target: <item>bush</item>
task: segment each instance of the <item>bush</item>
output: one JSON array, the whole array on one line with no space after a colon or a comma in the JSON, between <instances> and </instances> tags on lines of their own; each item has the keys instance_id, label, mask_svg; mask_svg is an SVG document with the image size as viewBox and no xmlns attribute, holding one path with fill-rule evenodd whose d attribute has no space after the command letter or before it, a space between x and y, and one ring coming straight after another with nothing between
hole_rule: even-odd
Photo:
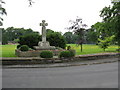
<instances>
[{"instance_id":1,"label":"bush","mask_svg":"<svg viewBox=\"0 0 120 90\"><path fill-rule=\"evenodd\" d=\"M61 58L64 57L62 58L67 58L71 57L71 52L69 51L64 51L60 52L59 58L60 57Z\"/></svg>"},{"instance_id":2,"label":"bush","mask_svg":"<svg viewBox=\"0 0 120 90\"><path fill-rule=\"evenodd\" d=\"M111 44L111 43L115 36L114 35L110 37L105 37L105 39L103 40L99 38L98 39L99 43L98 44L105 52L105 49L109 47Z\"/></svg>"},{"instance_id":3,"label":"bush","mask_svg":"<svg viewBox=\"0 0 120 90\"><path fill-rule=\"evenodd\" d=\"M26 45L22 45L20 48L21 51L28 51L29 49L30 48Z\"/></svg>"},{"instance_id":4,"label":"bush","mask_svg":"<svg viewBox=\"0 0 120 90\"><path fill-rule=\"evenodd\" d=\"M52 58L53 56L53 52L49 51L43 51L40 53L40 57L45 58Z\"/></svg>"},{"instance_id":5,"label":"bush","mask_svg":"<svg viewBox=\"0 0 120 90\"><path fill-rule=\"evenodd\" d=\"M70 50L71 48L71 46L67 46L67 50Z\"/></svg>"},{"instance_id":6,"label":"bush","mask_svg":"<svg viewBox=\"0 0 120 90\"><path fill-rule=\"evenodd\" d=\"M17 45L17 49L19 49L21 46L22 45Z\"/></svg>"},{"instance_id":7,"label":"bush","mask_svg":"<svg viewBox=\"0 0 120 90\"><path fill-rule=\"evenodd\" d=\"M64 49L65 49L66 46L66 42L64 36L62 36L59 32L55 32L53 33L47 34L47 41L49 41L51 46L60 47Z\"/></svg>"},{"instance_id":8,"label":"bush","mask_svg":"<svg viewBox=\"0 0 120 90\"><path fill-rule=\"evenodd\" d=\"M75 50L69 50L70 54L71 52L71 57L74 57L75 55Z\"/></svg>"},{"instance_id":9,"label":"bush","mask_svg":"<svg viewBox=\"0 0 120 90\"><path fill-rule=\"evenodd\" d=\"M27 45L31 48L33 49L33 46L38 46L38 42L41 40L41 36L38 34L30 34L23 36L19 38L19 44L22 45Z\"/></svg>"}]
</instances>

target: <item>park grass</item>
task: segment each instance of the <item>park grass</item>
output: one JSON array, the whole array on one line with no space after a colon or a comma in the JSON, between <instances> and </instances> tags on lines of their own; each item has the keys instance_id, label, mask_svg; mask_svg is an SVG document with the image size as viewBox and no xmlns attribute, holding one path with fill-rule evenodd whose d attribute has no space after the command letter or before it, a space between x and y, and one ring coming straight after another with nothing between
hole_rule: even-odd
<instances>
[{"instance_id":1,"label":"park grass","mask_svg":"<svg viewBox=\"0 0 120 90\"><path fill-rule=\"evenodd\" d=\"M101 53L107 53L118 52L115 50L119 48L118 47L117 45L112 45L105 50L107 51L104 52L103 49L101 49L98 45L88 44L84 44L83 46L83 50L81 53L80 46L76 46L76 44L67 44L67 46L71 46L71 50L72 49L76 50L76 55L80 55L91 54Z\"/></svg>"},{"instance_id":2,"label":"park grass","mask_svg":"<svg viewBox=\"0 0 120 90\"><path fill-rule=\"evenodd\" d=\"M83 47L83 52L80 51L80 46L76 46L76 44L67 44L68 47L70 45L72 49L75 49L76 51L76 55L80 55L91 54L101 53L106 53L117 52L116 49L118 49L118 46L114 45L110 46L108 49L107 48L105 52L103 51L104 50L98 47L100 46L89 44L84 44ZM15 50L17 45L0 45L1 48L2 46L2 50L1 50L2 52L2 56L0 57L16 57L15 54Z\"/></svg>"},{"instance_id":3,"label":"park grass","mask_svg":"<svg viewBox=\"0 0 120 90\"><path fill-rule=\"evenodd\" d=\"M2 48L2 57L17 57L15 54L15 50L17 45L0 45Z\"/></svg>"}]
</instances>

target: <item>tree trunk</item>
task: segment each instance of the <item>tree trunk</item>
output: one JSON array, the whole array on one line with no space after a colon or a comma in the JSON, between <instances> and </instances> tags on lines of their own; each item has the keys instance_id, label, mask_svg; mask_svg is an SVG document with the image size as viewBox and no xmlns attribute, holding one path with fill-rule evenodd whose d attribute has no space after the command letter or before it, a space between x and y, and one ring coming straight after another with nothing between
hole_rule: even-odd
<instances>
[{"instance_id":1,"label":"tree trunk","mask_svg":"<svg viewBox=\"0 0 120 90\"><path fill-rule=\"evenodd\" d=\"M105 48L104 51L105 53Z\"/></svg>"},{"instance_id":2,"label":"tree trunk","mask_svg":"<svg viewBox=\"0 0 120 90\"><path fill-rule=\"evenodd\" d=\"M82 51L82 43L81 45L81 53Z\"/></svg>"}]
</instances>

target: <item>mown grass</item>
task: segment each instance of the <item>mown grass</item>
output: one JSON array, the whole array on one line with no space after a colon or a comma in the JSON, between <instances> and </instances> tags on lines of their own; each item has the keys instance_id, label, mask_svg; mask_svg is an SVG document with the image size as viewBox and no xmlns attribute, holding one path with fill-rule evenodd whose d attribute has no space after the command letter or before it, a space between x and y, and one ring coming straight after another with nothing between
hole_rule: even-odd
<instances>
[{"instance_id":1,"label":"mown grass","mask_svg":"<svg viewBox=\"0 0 120 90\"><path fill-rule=\"evenodd\" d=\"M107 48L105 52L103 51L104 50L99 47L99 46L91 44L84 44L83 46L83 50L81 53L80 46L78 46L75 44L67 44L67 46L71 46L71 49L75 49L76 51L76 55L90 54L100 53L105 53L118 52L115 50L119 48L118 47L117 45L113 45Z\"/></svg>"},{"instance_id":2,"label":"mown grass","mask_svg":"<svg viewBox=\"0 0 120 90\"><path fill-rule=\"evenodd\" d=\"M94 45L89 45L91 44L87 45L89 44L84 44L83 47L83 52L80 51L80 46L76 46L76 44L67 44L67 46L70 45L72 49L75 49L76 51L76 55L80 55L89 54L102 53L107 53L110 52L108 53L113 52L117 52L116 49L118 49L118 46L113 45L111 46L107 49L106 50L105 52L103 51L104 50L98 47L100 46ZM2 53L2 56L0 57L16 57L15 54L15 50L17 45L0 45L1 48L2 46L2 51L1 49Z\"/></svg>"},{"instance_id":3,"label":"mown grass","mask_svg":"<svg viewBox=\"0 0 120 90\"><path fill-rule=\"evenodd\" d=\"M2 57L16 57L15 54L15 50L17 45L1 45L2 49Z\"/></svg>"}]
</instances>

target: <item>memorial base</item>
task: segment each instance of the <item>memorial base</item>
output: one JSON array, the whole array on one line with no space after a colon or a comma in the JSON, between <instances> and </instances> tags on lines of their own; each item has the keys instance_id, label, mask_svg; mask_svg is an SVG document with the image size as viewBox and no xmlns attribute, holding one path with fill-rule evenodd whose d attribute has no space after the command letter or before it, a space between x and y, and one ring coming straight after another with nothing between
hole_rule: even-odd
<instances>
[{"instance_id":1,"label":"memorial base","mask_svg":"<svg viewBox=\"0 0 120 90\"><path fill-rule=\"evenodd\" d=\"M50 46L49 42L47 41L45 42L40 42L39 41L38 46L34 46L34 49L37 50L55 50L57 48L54 46Z\"/></svg>"}]
</instances>

